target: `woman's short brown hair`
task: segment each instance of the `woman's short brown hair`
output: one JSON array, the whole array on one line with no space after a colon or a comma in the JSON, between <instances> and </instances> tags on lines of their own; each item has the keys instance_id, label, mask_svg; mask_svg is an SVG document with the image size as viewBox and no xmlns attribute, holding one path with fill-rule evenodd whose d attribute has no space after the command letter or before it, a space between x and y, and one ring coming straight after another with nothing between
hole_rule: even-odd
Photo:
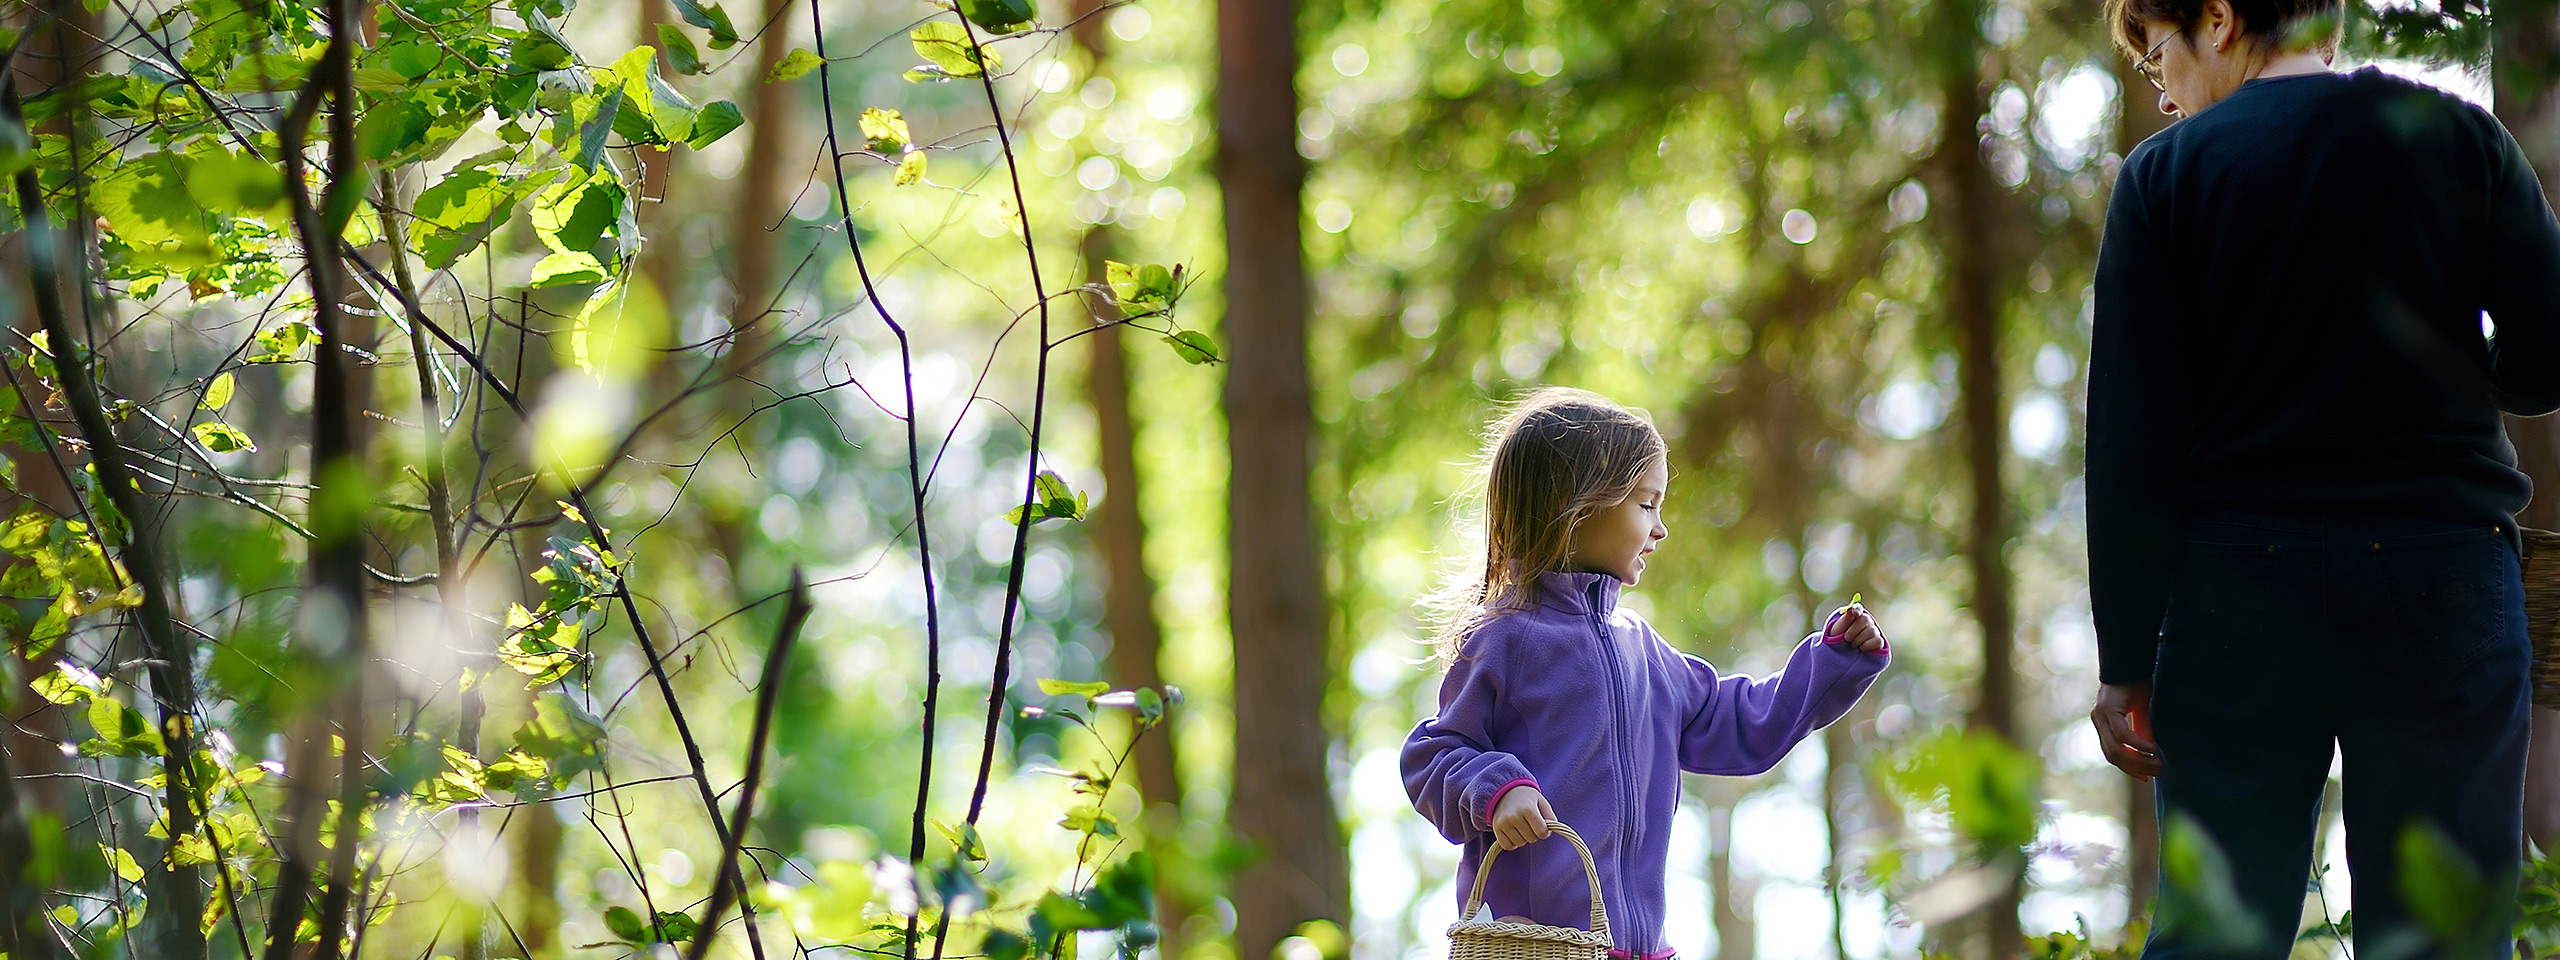
<instances>
[{"instance_id":1,"label":"woman's short brown hair","mask_svg":"<svg viewBox=\"0 0 2560 960\"><path fill-rule=\"evenodd\" d=\"M2240 23L2242 38L2251 43L2275 49L2335 49L2342 25L2343 0L2228 0ZM2105 0L2105 12L2114 41L2127 56L2139 58L2147 52L2143 42L2145 22L2173 23L2183 35L2203 19L2207 0Z\"/></svg>"}]
</instances>

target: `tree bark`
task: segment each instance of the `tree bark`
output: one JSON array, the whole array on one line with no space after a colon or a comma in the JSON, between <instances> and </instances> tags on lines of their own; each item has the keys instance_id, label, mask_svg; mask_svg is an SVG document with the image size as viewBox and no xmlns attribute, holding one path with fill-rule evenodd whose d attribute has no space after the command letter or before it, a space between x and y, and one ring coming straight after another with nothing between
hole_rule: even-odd
<instances>
[{"instance_id":1,"label":"tree bark","mask_svg":"<svg viewBox=\"0 0 2560 960\"><path fill-rule=\"evenodd\" d=\"M2560 170L2560 72L2560 4L2550 0L2498 0L2490 5L2494 33L2493 74L2494 113L2515 137L2550 197ZM2560 842L2560 711L2536 707L2532 712L2525 787L2524 823L2526 835L2548 853ZM2520 524L2548 530L2560 528L2560 417L2510 418L2504 418L2520 467L2532 480L2537 494L2517 519Z\"/></svg>"},{"instance_id":2,"label":"tree bark","mask_svg":"<svg viewBox=\"0 0 2560 960\"><path fill-rule=\"evenodd\" d=\"M1117 328L1087 336L1093 348L1086 382L1088 401L1094 412L1105 492L1091 528L1106 568L1105 624L1111 638L1107 667L1114 686L1162 688L1159 664L1163 630L1153 607L1157 586L1146 568L1145 541L1125 345ZM1173 829L1181 823L1183 794L1175 763L1170 723L1141 737L1134 746L1137 781L1150 839L1171 843L1177 838L1156 829L1159 824ZM1159 956L1180 958L1180 926L1190 911L1170 884L1158 885ZM1082 242L1088 278L1103 277L1109 239L1103 226L1086 232ZM1096 297L1086 297L1097 324L1118 319L1117 311Z\"/></svg>"},{"instance_id":3,"label":"tree bark","mask_svg":"<svg viewBox=\"0 0 2560 960\"><path fill-rule=\"evenodd\" d=\"M1740 798L1738 794L1731 797L1716 797L1709 807L1709 879L1712 903L1712 925L1718 939L1715 960L1753 960L1756 953L1756 924L1752 908L1757 892L1757 883L1744 883L1738 888L1732 861L1733 839L1732 820Z\"/></svg>"},{"instance_id":4,"label":"tree bark","mask_svg":"<svg viewBox=\"0 0 2560 960\"><path fill-rule=\"evenodd\" d=\"M726 355L730 374L748 374L779 333L782 319L769 313L777 291L777 223L785 213L782 188L792 180L785 168L792 158L788 143L792 84L764 82L789 49L790 25L782 18L794 0L765 0L765 35L756 42L755 70L747 131L749 136L743 167L736 182L739 195L729 233L733 254L731 264L736 297L729 319L734 335Z\"/></svg>"},{"instance_id":5,"label":"tree bark","mask_svg":"<svg viewBox=\"0 0 2560 960\"><path fill-rule=\"evenodd\" d=\"M2005 554L2011 524L2001 472L2005 425L2000 343L1999 288L2002 269L1997 205L2000 188L1992 182L1974 130L1987 105L1976 49L1975 2L1947 0L1942 10L1939 84L1944 138L1938 147L1939 183L1947 198L1941 247L1946 293L1940 309L1957 337L1962 439L1972 509L1966 533L1972 613L1981 630L1982 673L1969 723L2017 745L2012 578ZM2006 894L1984 909L1987 955L1997 960L2018 955L2024 948L2017 913L2023 872L2012 872Z\"/></svg>"},{"instance_id":6,"label":"tree bark","mask_svg":"<svg viewBox=\"0 0 2560 960\"><path fill-rule=\"evenodd\" d=\"M50 13L30 7L12 19L11 26L21 31L36 29L49 17L61 17L60 26L30 38L16 59L13 79L20 92L41 93L62 85L76 73L72 64L84 61L93 49L86 39L97 35L96 16L81 4L65 2ZM21 775L69 773L74 765L57 750L57 738L67 738L72 710L39 700L20 703L13 722L0 731L0 751L10 752ZM12 489L0 492L0 517L11 517L31 507L57 517L77 516L78 507L57 453L42 446L26 449L11 445L4 447L17 479ZM72 806L88 801L63 788L64 779L22 779L17 788L21 801L67 825L93 819L72 814ZM61 644L32 656L27 645L13 644L20 678L33 678L53 671L62 654ZM1 268L10 276L29 275L23 232ZM35 311L21 310L14 325L20 335L36 335L43 327ZM81 283L68 275L55 284L64 303L80 303ZM2 413L36 420L41 397L28 397ZM71 117L59 117L39 127L34 133L69 135L76 130ZM56 420L44 428L58 434L77 435L76 427ZM87 839L95 840L95 828L77 828Z\"/></svg>"},{"instance_id":7,"label":"tree bark","mask_svg":"<svg viewBox=\"0 0 2560 960\"><path fill-rule=\"evenodd\" d=\"M1289 0L1218 0L1218 171L1225 207L1227 334L1230 358L1224 400L1229 432L1230 618L1233 642L1235 748L1229 824L1259 855L1234 881L1237 956L1258 960L1306 920L1347 921L1348 879L1344 847L1327 783L1328 736L1322 710L1330 664L1326 602L1309 491L1313 431L1305 336L1308 302L1300 233L1304 162L1296 150L1295 4Z\"/></svg>"}]
</instances>

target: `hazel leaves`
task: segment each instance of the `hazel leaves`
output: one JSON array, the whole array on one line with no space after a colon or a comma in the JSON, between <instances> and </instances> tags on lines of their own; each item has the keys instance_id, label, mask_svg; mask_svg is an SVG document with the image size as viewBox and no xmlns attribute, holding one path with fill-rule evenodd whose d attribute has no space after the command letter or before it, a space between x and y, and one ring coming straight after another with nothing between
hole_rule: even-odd
<instances>
[{"instance_id":1,"label":"hazel leaves","mask_svg":"<svg viewBox=\"0 0 2560 960\"><path fill-rule=\"evenodd\" d=\"M1185 362L1196 365L1215 363L1223 360L1217 343L1205 333L1183 329L1171 322L1174 309L1187 287L1182 265L1169 267L1159 264L1133 265L1116 261L1106 261L1106 280L1125 323L1160 318L1168 324L1161 337Z\"/></svg>"},{"instance_id":2,"label":"hazel leaves","mask_svg":"<svg viewBox=\"0 0 2560 960\"><path fill-rule=\"evenodd\" d=\"M922 147L914 142L907 122L898 110L871 106L857 118L868 150L886 159L895 159L897 167L893 185L904 186L923 181L926 170L926 155Z\"/></svg>"},{"instance_id":3,"label":"hazel leaves","mask_svg":"<svg viewBox=\"0 0 2560 960\"><path fill-rule=\"evenodd\" d=\"M1043 470L1036 475L1034 496L1030 501L1007 512L1004 520L1009 524L1020 526L1025 522L1026 512L1029 522L1034 524L1051 519L1082 520L1089 510L1088 495L1081 491L1075 491L1056 472Z\"/></svg>"},{"instance_id":4,"label":"hazel leaves","mask_svg":"<svg viewBox=\"0 0 2560 960\"><path fill-rule=\"evenodd\" d=\"M922 25L909 33L914 50L928 62L908 70L903 77L911 82L929 82L946 80L979 78L1002 69L1001 57L977 43L965 26L935 19Z\"/></svg>"}]
</instances>

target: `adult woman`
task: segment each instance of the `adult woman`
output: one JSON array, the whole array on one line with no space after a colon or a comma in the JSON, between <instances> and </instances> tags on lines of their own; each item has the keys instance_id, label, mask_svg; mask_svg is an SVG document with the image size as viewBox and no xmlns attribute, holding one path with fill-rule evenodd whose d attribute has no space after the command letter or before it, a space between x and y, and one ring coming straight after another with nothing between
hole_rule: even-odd
<instances>
[{"instance_id":1,"label":"adult woman","mask_svg":"<svg viewBox=\"0 0 2560 960\"><path fill-rule=\"evenodd\" d=\"M2155 784L2171 832L2195 826L2229 859L2230 891L2190 890L2168 874L2149 956L2285 956L2293 939L2333 746L2342 757L2357 946L2376 956L2429 948L2450 955L2494 954L2506 914L2491 908L2463 938L2428 933L2403 901L2402 850L2449 839L2492 882L2517 870L2528 671L2512 514L2529 498L2497 413L2542 414L2560 406L2560 229L2518 147L2489 114L2448 94L2373 71L2331 73L2339 0L2108 0L2115 37L2161 90L2161 109L2184 118L2126 157L2111 203L2096 281L2087 471L2092 604L2099 632L2102 689L2091 715L2110 762Z\"/></svg>"}]
</instances>

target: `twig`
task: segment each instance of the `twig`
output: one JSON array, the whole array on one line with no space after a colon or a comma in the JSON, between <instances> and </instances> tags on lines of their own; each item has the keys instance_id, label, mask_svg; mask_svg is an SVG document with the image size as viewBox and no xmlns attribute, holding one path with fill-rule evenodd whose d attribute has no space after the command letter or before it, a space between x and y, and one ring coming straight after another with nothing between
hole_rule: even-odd
<instances>
[{"instance_id":1,"label":"twig","mask_svg":"<svg viewBox=\"0 0 2560 960\"><path fill-rule=\"evenodd\" d=\"M731 832L721 856L724 867L715 884L699 930L687 953L688 960L704 960L719 928L723 912L740 893L741 872L736 865L739 848L751 817L763 770L765 748L786 678L786 663L799 634L812 609L804 574L796 567L792 571L789 592L776 640L767 656L761 676L742 789L730 822Z\"/></svg>"},{"instance_id":2,"label":"twig","mask_svg":"<svg viewBox=\"0 0 2560 960\"><path fill-rule=\"evenodd\" d=\"M820 59L819 82L833 184L839 207L842 233L857 270L867 301L898 341L904 397L909 484L925 602L927 642L926 683L922 709L922 743L919 752L919 781L912 816L909 864L921 861L925 850L927 810L932 775L940 680L940 656L938 598L925 504L925 491L917 424L912 346L907 332L888 312L860 247L843 172L844 157L833 109L831 72L825 46L826 33L817 2L809 4L816 54ZM914 960L919 917L910 914L902 949L903 960Z\"/></svg>"}]
</instances>

